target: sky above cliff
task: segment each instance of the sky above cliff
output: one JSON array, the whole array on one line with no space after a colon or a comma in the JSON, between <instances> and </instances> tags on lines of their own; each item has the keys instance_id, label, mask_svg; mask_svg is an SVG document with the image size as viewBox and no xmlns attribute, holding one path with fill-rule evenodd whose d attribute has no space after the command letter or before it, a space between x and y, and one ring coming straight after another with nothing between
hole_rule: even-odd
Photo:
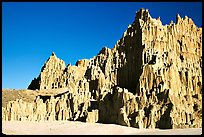
<instances>
[{"instance_id":1,"label":"sky above cliff","mask_svg":"<svg viewBox=\"0 0 204 137\"><path fill-rule=\"evenodd\" d=\"M150 14L153 18L157 18L160 16L163 25L169 24L171 20L176 21L176 14L178 13L183 18L185 15L193 19L194 22L199 28L202 24L202 3L200 2L154 2L97 2L93 3L89 2L68 2L64 3L50 2L20 2L16 3L11 2L7 3L3 2L2 5L2 88L26 89L33 78L37 77L40 73L41 68L53 51L57 57L65 61L66 65L71 63L73 66L78 59L89 59L98 54L101 48L105 46L111 48L115 45L116 41L120 39L123 33L134 20L136 11L137 11L141 8L149 9Z\"/></svg>"}]
</instances>

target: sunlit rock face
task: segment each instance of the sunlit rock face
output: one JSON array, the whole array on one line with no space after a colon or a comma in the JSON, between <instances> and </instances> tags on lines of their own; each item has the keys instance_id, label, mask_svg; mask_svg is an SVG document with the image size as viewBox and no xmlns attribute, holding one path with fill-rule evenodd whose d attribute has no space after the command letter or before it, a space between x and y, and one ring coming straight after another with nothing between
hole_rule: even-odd
<instances>
[{"instance_id":1,"label":"sunlit rock face","mask_svg":"<svg viewBox=\"0 0 204 137\"><path fill-rule=\"evenodd\" d=\"M160 18L156 19L152 18L147 10L141 9L137 12L134 22L128 28L112 49L105 47L95 56L89 60L87 59L78 60L75 66L67 65L53 53L43 66L39 76L32 81L28 88L34 90L38 89L38 95L33 103L28 103L24 102L24 106L20 107L23 101L11 101L7 106L2 108L3 120L21 120L38 121L47 120L51 121L56 120L77 120L89 122L114 123L139 128L179 128L202 127L202 28L198 28L189 17L181 18L178 14L176 18L176 23L171 22L169 25L162 25ZM54 90L58 91L64 89L64 91L59 94L40 95L42 91ZM21 110L22 114L16 112Z\"/></svg>"}]
</instances>

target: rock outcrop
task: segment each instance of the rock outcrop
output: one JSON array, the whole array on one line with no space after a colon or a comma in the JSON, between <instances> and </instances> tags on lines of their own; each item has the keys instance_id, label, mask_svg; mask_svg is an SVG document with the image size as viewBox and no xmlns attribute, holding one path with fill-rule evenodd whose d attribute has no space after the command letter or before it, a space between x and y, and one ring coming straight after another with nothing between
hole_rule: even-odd
<instances>
[{"instance_id":1,"label":"rock outcrop","mask_svg":"<svg viewBox=\"0 0 204 137\"><path fill-rule=\"evenodd\" d=\"M141 9L137 12L134 22L128 28L112 49L105 47L94 57L89 60L84 59L76 62L76 66L67 65L61 60L53 53L44 65L39 76L32 81L28 88L32 90L46 90L68 88L58 95L41 96L39 95L33 103L23 102L22 100L10 101L7 106L2 108L3 120L23 120L36 121L47 120L51 121L56 120L77 120L91 122L112 123L139 128L177 128L202 127L202 28L198 28L191 19L185 16L184 20L178 14L176 18L176 23L172 22L168 25L163 26L160 18L155 19L150 16L148 10Z\"/></svg>"}]
</instances>

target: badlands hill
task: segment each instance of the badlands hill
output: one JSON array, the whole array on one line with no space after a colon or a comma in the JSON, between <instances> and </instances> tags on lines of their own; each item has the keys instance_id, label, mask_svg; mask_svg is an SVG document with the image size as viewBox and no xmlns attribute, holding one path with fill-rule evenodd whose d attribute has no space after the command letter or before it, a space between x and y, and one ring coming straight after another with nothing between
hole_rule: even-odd
<instances>
[{"instance_id":1,"label":"badlands hill","mask_svg":"<svg viewBox=\"0 0 204 137\"><path fill-rule=\"evenodd\" d=\"M156 19L151 17L148 10L140 9L137 13L133 22L127 29L112 49L104 47L94 58L78 60L74 66L68 65L66 66L64 61L57 58L54 51L43 66L38 77L33 79L27 90L21 94L22 90L13 92L3 91L2 121L11 121L15 120L20 121L78 121L94 123L101 123L116 124L140 128L202 128L202 28L198 28L189 17L181 18L178 14L176 18L176 23L171 22L169 25L162 25L160 18ZM18 91L19 95L8 99L7 94L17 94Z\"/></svg>"}]
</instances>

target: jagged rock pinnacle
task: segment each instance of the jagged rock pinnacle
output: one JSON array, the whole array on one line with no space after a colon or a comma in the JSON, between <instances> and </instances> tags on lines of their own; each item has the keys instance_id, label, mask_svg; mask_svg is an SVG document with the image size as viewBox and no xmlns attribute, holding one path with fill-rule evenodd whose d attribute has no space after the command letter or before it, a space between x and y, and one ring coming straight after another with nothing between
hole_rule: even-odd
<instances>
[{"instance_id":1,"label":"jagged rock pinnacle","mask_svg":"<svg viewBox=\"0 0 204 137\"><path fill-rule=\"evenodd\" d=\"M176 17L176 24L177 24L182 20L179 14L177 14Z\"/></svg>"},{"instance_id":2,"label":"jagged rock pinnacle","mask_svg":"<svg viewBox=\"0 0 204 137\"><path fill-rule=\"evenodd\" d=\"M51 55L51 56L55 56L56 58L56 55L53 51Z\"/></svg>"},{"instance_id":3,"label":"jagged rock pinnacle","mask_svg":"<svg viewBox=\"0 0 204 137\"><path fill-rule=\"evenodd\" d=\"M139 20L140 19L145 21L149 19L150 17L151 19L150 13L149 15L149 10L147 9L141 8L143 9L141 9L137 12L136 13L136 20Z\"/></svg>"}]
</instances>

